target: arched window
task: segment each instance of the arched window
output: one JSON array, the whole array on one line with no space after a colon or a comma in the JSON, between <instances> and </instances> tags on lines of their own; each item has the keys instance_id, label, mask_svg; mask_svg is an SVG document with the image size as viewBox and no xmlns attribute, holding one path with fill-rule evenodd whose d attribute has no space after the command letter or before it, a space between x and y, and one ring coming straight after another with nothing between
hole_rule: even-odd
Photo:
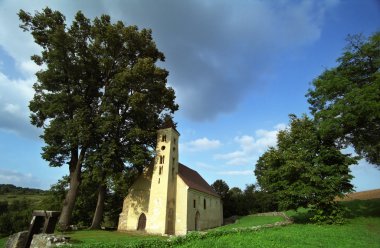
<instances>
[{"instance_id":1,"label":"arched window","mask_svg":"<svg viewBox=\"0 0 380 248\"><path fill-rule=\"evenodd\" d=\"M137 230L141 230L141 231L145 230L146 224L146 216L143 212L139 217L138 222Z\"/></svg>"}]
</instances>

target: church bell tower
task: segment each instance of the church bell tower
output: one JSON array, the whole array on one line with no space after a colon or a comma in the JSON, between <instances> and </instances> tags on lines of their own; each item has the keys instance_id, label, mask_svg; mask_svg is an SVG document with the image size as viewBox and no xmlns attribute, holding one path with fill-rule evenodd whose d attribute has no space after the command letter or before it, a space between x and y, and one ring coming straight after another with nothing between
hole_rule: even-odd
<instances>
[{"instance_id":1,"label":"church bell tower","mask_svg":"<svg viewBox=\"0 0 380 248\"><path fill-rule=\"evenodd\" d=\"M156 154L153 171L150 192L149 206L148 231L153 233L168 234L174 234L175 232L176 193L178 166L178 140L180 133L172 126L169 127L158 130L157 137L157 141Z\"/></svg>"}]
</instances>

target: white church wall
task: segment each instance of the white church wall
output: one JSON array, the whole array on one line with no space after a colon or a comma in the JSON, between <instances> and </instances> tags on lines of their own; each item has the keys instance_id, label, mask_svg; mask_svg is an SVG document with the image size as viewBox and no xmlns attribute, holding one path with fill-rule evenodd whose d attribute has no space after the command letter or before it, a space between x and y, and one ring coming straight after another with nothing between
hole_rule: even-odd
<instances>
[{"instance_id":1,"label":"white church wall","mask_svg":"<svg viewBox=\"0 0 380 248\"><path fill-rule=\"evenodd\" d=\"M188 200L187 225L188 231L197 230L203 230L219 226L221 225L223 220L222 213L222 206L220 198L215 196L198 191L197 190L189 189L188 192ZM197 212L199 213L198 222L197 224L196 221Z\"/></svg>"},{"instance_id":2,"label":"white church wall","mask_svg":"<svg viewBox=\"0 0 380 248\"><path fill-rule=\"evenodd\" d=\"M187 201L188 197L187 198L188 191L188 187L180 177L181 176L177 176L177 182L176 203L176 211L175 234L178 235L185 235L187 232L187 215L188 205Z\"/></svg>"}]
</instances>

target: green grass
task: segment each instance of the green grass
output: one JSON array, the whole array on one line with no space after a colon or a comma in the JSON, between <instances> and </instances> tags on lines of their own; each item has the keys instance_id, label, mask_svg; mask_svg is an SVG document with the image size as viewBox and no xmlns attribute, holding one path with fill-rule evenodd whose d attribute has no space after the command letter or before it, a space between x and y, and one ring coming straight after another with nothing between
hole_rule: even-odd
<instances>
[{"instance_id":1,"label":"green grass","mask_svg":"<svg viewBox=\"0 0 380 248\"><path fill-rule=\"evenodd\" d=\"M347 223L343 225L323 225L307 224L309 216L306 209L299 209L297 212L291 211L286 212L287 215L293 217L296 223L288 226L271 228L266 228L255 231L245 231L233 233L228 233L222 236L212 236L202 239L197 239L191 240L176 247L264 247L344 247L380 247L380 198L375 200L343 202L342 204L349 209ZM252 218L252 225L254 223Z\"/></svg>"},{"instance_id":2,"label":"green grass","mask_svg":"<svg viewBox=\"0 0 380 248\"><path fill-rule=\"evenodd\" d=\"M380 218L369 218L359 217L345 225L338 226L332 225L321 225L323 226L308 224L295 224L283 227L269 228L253 232L246 232L229 234L219 237L191 241L177 247L301 247L380 247Z\"/></svg>"},{"instance_id":3,"label":"green grass","mask_svg":"<svg viewBox=\"0 0 380 248\"><path fill-rule=\"evenodd\" d=\"M69 232L62 234L65 236L69 236L71 241L69 242L76 247L84 247L84 245L89 247L93 247L100 246L100 244L107 244L107 247L114 247L121 246L127 244L143 241L151 241L153 242L157 240L163 240L168 239L165 237L152 235L148 235L144 233L134 232L119 232L113 231L91 230L86 230L82 231Z\"/></svg>"},{"instance_id":4,"label":"green grass","mask_svg":"<svg viewBox=\"0 0 380 248\"><path fill-rule=\"evenodd\" d=\"M235 228L240 228L256 226L267 224L271 224L277 222L284 221L284 218L280 216L262 216L248 215L250 216L245 216L237 220L235 223L223 226L213 229L214 230L229 230Z\"/></svg>"},{"instance_id":5,"label":"green grass","mask_svg":"<svg viewBox=\"0 0 380 248\"><path fill-rule=\"evenodd\" d=\"M0 247L5 247L6 242L7 242L8 237L3 237L5 238L0 238Z\"/></svg>"},{"instance_id":6,"label":"green grass","mask_svg":"<svg viewBox=\"0 0 380 248\"><path fill-rule=\"evenodd\" d=\"M236 223L213 229L207 234L203 236L194 232L181 241L172 243L165 242L165 237L148 235L141 233L132 232L124 233L105 231L80 231L65 233L65 235L70 236L74 247L164 247L173 244L177 244L173 247L267 247L362 247L380 247L380 199L375 200L343 202L342 204L351 210L348 216L347 224L341 225L316 225L307 223L307 214L305 209L301 209L297 212L288 210L287 214L291 216L296 220L295 224L280 227L264 228L257 230L250 230L246 229L242 230L234 231L234 228L241 228L268 224L284 220L281 216L246 216L238 220ZM6 239L0 239L0 247L4 246Z\"/></svg>"}]
</instances>

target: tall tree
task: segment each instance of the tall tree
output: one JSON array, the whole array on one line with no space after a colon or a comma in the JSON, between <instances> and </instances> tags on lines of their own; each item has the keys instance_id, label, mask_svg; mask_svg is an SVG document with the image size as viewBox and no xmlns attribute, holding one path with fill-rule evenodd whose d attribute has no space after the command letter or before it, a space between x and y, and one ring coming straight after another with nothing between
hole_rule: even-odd
<instances>
[{"instance_id":1,"label":"tall tree","mask_svg":"<svg viewBox=\"0 0 380 248\"><path fill-rule=\"evenodd\" d=\"M59 221L60 227L64 229L68 227L80 184L82 166L88 157L89 151L104 162L101 166L109 168L115 165L121 167L123 163L129 162L133 164L139 159L149 157L149 147L155 138L155 130L163 121L164 113L171 114L179 107L174 103L175 95L173 89L166 87L167 71L154 65L159 60L164 62L164 56L156 47L149 30L144 29L140 31L136 26L126 26L120 21L112 25L109 16L104 15L91 21L80 12L77 13L71 26L66 28L65 17L59 12L46 8L41 12L36 12L34 16L20 9L19 15L24 31L30 31L36 43L42 47L42 54L32 56L32 60L37 64L45 67L36 74L38 81L34 84L35 94L30 104L32 124L45 129L42 137L46 144L43 148L42 157L48 161L51 166L61 166L65 163L69 164L70 187L63 204L61 216Z\"/></svg>"},{"instance_id":2,"label":"tall tree","mask_svg":"<svg viewBox=\"0 0 380 248\"><path fill-rule=\"evenodd\" d=\"M333 138L342 148L351 145L355 148L356 153L364 157L367 161L376 165L380 168L380 32L374 33L374 35L367 39L360 35L348 36L348 45L343 54L338 60L339 65L334 68L327 70L314 80L312 86L307 95L311 110L320 129L321 135L325 137Z\"/></svg>"},{"instance_id":3,"label":"tall tree","mask_svg":"<svg viewBox=\"0 0 380 248\"><path fill-rule=\"evenodd\" d=\"M305 116L298 118L294 115L291 115L290 128L286 130L280 131L277 137L277 148L272 147L260 157L256 165L255 174L259 184L263 190L274 194L278 202L281 209L296 209L299 207L307 207L311 205L316 211L324 211L321 218L325 218L325 220L334 220L335 207L334 198L343 194L351 191L353 186L349 183L352 177L350 173L349 165L356 163L356 160L349 155L343 154L336 146L333 140L323 139L321 138L313 120Z\"/></svg>"},{"instance_id":4,"label":"tall tree","mask_svg":"<svg viewBox=\"0 0 380 248\"><path fill-rule=\"evenodd\" d=\"M227 183L223 180L219 179L215 181L211 186L215 191L221 198L224 202L224 199L226 199L229 189L229 187Z\"/></svg>"}]
</instances>

